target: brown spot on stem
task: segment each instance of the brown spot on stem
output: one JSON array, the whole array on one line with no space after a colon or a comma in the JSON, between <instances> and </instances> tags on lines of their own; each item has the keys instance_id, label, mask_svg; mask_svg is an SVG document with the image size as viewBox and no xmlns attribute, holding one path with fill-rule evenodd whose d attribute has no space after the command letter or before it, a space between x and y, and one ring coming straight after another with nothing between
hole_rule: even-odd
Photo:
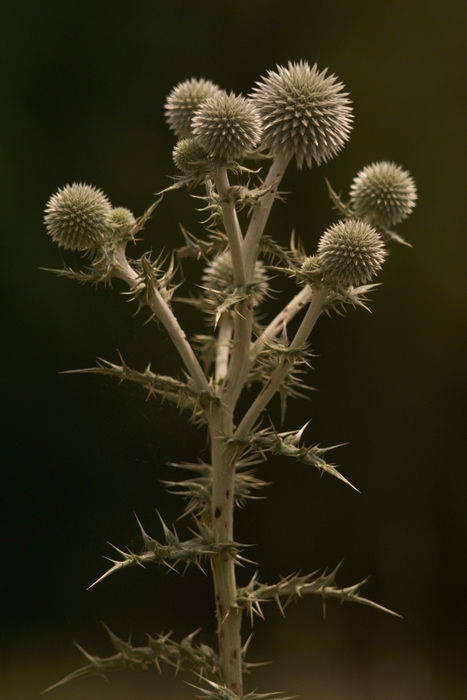
<instances>
[{"instance_id":1,"label":"brown spot on stem","mask_svg":"<svg viewBox=\"0 0 467 700\"><path fill-rule=\"evenodd\" d=\"M227 499L230 497L230 489L227 489L225 495Z\"/></svg>"},{"instance_id":2,"label":"brown spot on stem","mask_svg":"<svg viewBox=\"0 0 467 700\"><path fill-rule=\"evenodd\" d=\"M216 519L220 518L222 512L221 508L217 507L216 506L214 513Z\"/></svg>"}]
</instances>

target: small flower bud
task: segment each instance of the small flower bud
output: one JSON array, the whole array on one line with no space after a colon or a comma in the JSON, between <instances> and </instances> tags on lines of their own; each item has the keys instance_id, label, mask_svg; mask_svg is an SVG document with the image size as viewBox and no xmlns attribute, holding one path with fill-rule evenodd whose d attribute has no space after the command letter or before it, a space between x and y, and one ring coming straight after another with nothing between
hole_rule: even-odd
<instances>
[{"instance_id":1,"label":"small flower bud","mask_svg":"<svg viewBox=\"0 0 467 700\"><path fill-rule=\"evenodd\" d=\"M249 100L231 93L223 91L204 101L196 111L192 121L192 128L193 134L204 150L215 159L224 160L237 160L256 147L261 137L261 120L257 110Z\"/></svg>"},{"instance_id":2,"label":"small flower bud","mask_svg":"<svg viewBox=\"0 0 467 700\"><path fill-rule=\"evenodd\" d=\"M321 265L325 281L338 284L345 287L352 286L358 286L369 282L380 269L387 254L380 236L370 225L362 221L351 219L338 222L331 226L323 235L318 244L318 259Z\"/></svg>"},{"instance_id":3,"label":"small flower bud","mask_svg":"<svg viewBox=\"0 0 467 700\"><path fill-rule=\"evenodd\" d=\"M128 240L131 236L131 232L136 222L136 220L132 212L128 209L124 207L113 208L110 216L109 225L110 230L114 233L116 239L121 240Z\"/></svg>"},{"instance_id":4,"label":"small flower bud","mask_svg":"<svg viewBox=\"0 0 467 700\"><path fill-rule=\"evenodd\" d=\"M308 283L308 284L312 284L317 281L321 281L323 274L322 266L319 257L315 255L306 257L303 261L300 269L297 274L298 279Z\"/></svg>"},{"instance_id":5,"label":"small flower bud","mask_svg":"<svg viewBox=\"0 0 467 700\"><path fill-rule=\"evenodd\" d=\"M221 90L220 88L208 80L194 78L180 83L172 90L167 99L165 107L165 115L169 126L179 138L188 138L192 136L191 123L194 113L202 102L207 98L212 96Z\"/></svg>"},{"instance_id":6,"label":"small flower bud","mask_svg":"<svg viewBox=\"0 0 467 700\"><path fill-rule=\"evenodd\" d=\"M181 139L174 148L172 155L174 163L179 169L185 173L194 173L206 166L208 160L208 156L196 139L190 138L185 139Z\"/></svg>"},{"instance_id":7,"label":"small flower bud","mask_svg":"<svg viewBox=\"0 0 467 700\"><path fill-rule=\"evenodd\" d=\"M350 191L351 202L356 214L376 226L393 227L403 221L411 212L415 205L417 197L415 182L408 172L391 162L382 161L365 167L354 178Z\"/></svg>"},{"instance_id":8,"label":"small flower bud","mask_svg":"<svg viewBox=\"0 0 467 700\"><path fill-rule=\"evenodd\" d=\"M267 77L262 79L253 90L251 97L261 116L264 127L262 146L274 155L281 153L296 156L298 169L302 168L304 160L310 169L314 160L317 165L327 161L339 152L348 139L351 128L352 112L347 94L342 92L343 84L339 83L334 75L326 77L327 68L322 72L318 71L316 64L311 68L308 63L303 61L299 63L289 63L287 68L278 65L277 72L269 71Z\"/></svg>"},{"instance_id":9,"label":"small flower bud","mask_svg":"<svg viewBox=\"0 0 467 700\"><path fill-rule=\"evenodd\" d=\"M77 251L91 250L100 246L108 235L109 221L112 209L110 202L102 192L93 186L75 183L66 186L51 197L46 207L44 220L48 232L53 240L62 248Z\"/></svg>"}]
</instances>

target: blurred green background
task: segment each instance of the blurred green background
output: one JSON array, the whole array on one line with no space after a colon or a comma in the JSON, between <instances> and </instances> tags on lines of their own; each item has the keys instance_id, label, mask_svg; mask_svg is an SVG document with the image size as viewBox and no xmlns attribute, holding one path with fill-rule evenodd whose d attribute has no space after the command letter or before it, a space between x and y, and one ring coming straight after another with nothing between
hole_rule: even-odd
<instances>
[{"instance_id":1,"label":"blurred green background","mask_svg":"<svg viewBox=\"0 0 467 700\"><path fill-rule=\"evenodd\" d=\"M170 407L146 402L136 386L118 386L104 377L60 375L61 370L92 366L97 355L115 362L118 348L131 366L176 373L179 366L168 340L119 294L123 287L93 290L37 269L62 266L62 255L45 234L42 219L45 202L61 185L83 181L104 189L115 206L127 206L139 215L175 173L170 156L174 141L164 122L163 105L170 88L187 77L207 77L229 90L247 93L259 77L278 64L305 59L340 76L355 103L355 129L345 150L326 167L298 173L293 165L284 180L288 205L277 204L269 233L285 245L293 227L311 254L321 233L334 219L323 177L345 193L358 169L376 160L391 159L409 170L419 186L419 205L400 231L414 247L393 247L368 313L355 310L342 318L322 319L314 335L313 400L295 405L288 416L288 429L312 420L306 439L326 445L349 442L332 456L362 495L290 461L262 465L259 476L272 481L265 499L239 513L237 540L258 543L249 552L270 584L280 575L342 565L339 581L346 586L372 575L362 593L405 616L403 621L362 607L327 602L325 621L319 599L308 599L290 608L285 622L271 605L267 619L256 623L250 658L276 662L254 675L248 686L327 699L455 700L466 697L467 470L466 465L467 328L466 261L467 5L464 0L302 1L238 0L232 3L210 1L6 0L0 7L1 337L1 699L28 700L82 662L70 639L103 656L112 653L100 620L124 638L131 629L135 643L144 643L144 633L174 630L176 640L202 625L205 642L213 641L213 603L209 578L191 569L184 577L159 570L127 570L87 592L85 588L105 570L110 541L123 548L140 546L134 511L152 536L160 537L156 507L168 523L178 517L182 503L166 494L159 480L175 478L166 461L195 460L205 447L204 438ZM189 697L193 692L178 679L152 672L115 675L108 686L94 678L54 691L55 699ZM165 198L145 232L145 247L157 252L181 244L178 222L199 234L197 204L182 191ZM189 334L203 329L201 320L182 306L181 319ZM239 575L245 583L255 570L251 567Z\"/></svg>"}]
</instances>

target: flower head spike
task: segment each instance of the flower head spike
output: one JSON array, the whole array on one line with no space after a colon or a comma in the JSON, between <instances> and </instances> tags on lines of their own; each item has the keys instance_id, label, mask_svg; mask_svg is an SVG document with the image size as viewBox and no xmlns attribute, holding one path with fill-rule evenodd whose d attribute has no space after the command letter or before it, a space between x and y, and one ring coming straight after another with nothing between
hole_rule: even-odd
<instances>
[{"instance_id":1,"label":"flower head spike","mask_svg":"<svg viewBox=\"0 0 467 700\"><path fill-rule=\"evenodd\" d=\"M393 227L402 222L411 212L415 205L417 197L415 182L408 172L391 162L383 161L368 165L360 171L354 179L350 190L351 202L358 217L364 218L376 226Z\"/></svg>"},{"instance_id":2,"label":"flower head spike","mask_svg":"<svg viewBox=\"0 0 467 700\"><path fill-rule=\"evenodd\" d=\"M249 100L231 93L221 91L203 102L195 113L192 122L193 134L203 149L213 158L221 160L237 160L256 147L260 140L262 131L261 119L257 110Z\"/></svg>"},{"instance_id":3,"label":"flower head spike","mask_svg":"<svg viewBox=\"0 0 467 700\"><path fill-rule=\"evenodd\" d=\"M348 219L339 222L331 226L323 235L318 244L318 259L326 282L334 283L345 287L362 285L370 281L380 269L387 254L380 236L370 225L360 220Z\"/></svg>"},{"instance_id":4,"label":"flower head spike","mask_svg":"<svg viewBox=\"0 0 467 700\"><path fill-rule=\"evenodd\" d=\"M53 240L62 248L77 251L83 251L96 249L104 242L109 233L109 221L112 210L111 204L105 195L95 187L84 184L74 184L66 186L51 197L45 210L44 220L48 232Z\"/></svg>"},{"instance_id":5,"label":"flower head spike","mask_svg":"<svg viewBox=\"0 0 467 700\"><path fill-rule=\"evenodd\" d=\"M310 169L313 161L318 165L327 161L339 152L349 137L353 117L347 93L342 91L343 85L339 83L334 75L326 76L327 69L319 73L316 64L311 68L308 63L303 61L299 63L289 63L287 68L278 65L277 72L269 71L267 77L262 79L253 90L251 97L263 120L264 130L262 146L274 155L281 153L295 155L297 159L297 167L301 170L304 160Z\"/></svg>"},{"instance_id":6,"label":"flower head spike","mask_svg":"<svg viewBox=\"0 0 467 700\"><path fill-rule=\"evenodd\" d=\"M165 115L169 126L179 138L188 138L192 136L191 123L194 113L202 102L207 98L212 96L221 90L219 87L209 80L192 78L192 79L181 82L172 90L167 99L165 107Z\"/></svg>"}]
</instances>

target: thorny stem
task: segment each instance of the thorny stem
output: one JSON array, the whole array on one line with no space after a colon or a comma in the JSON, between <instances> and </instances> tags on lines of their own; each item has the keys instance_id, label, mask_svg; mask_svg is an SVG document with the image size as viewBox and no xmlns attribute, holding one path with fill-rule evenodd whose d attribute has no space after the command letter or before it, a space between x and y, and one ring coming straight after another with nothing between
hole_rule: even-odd
<instances>
[{"instance_id":1,"label":"thorny stem","mask_svg":"<svg viewBox=\"0 0 467 700\"><path fill-rule=\"evenodd\" d=\"M148 302L151 309L157 318L164 326L187 368L188 371L198 387L204 391L210 392L210 387L205 375L182 328L180 326L177 319L167 303L160 294L157 289L153 287L149 292ZM119 257L119 261L121 268L115 275L129 284L130 287L134 287L139 280L139 276L129 264L123 252Z\"/></svg>"},{"instance_id":2,"label":"thorny stem","mask_svg":"<svg viewBox=\"0 0 467 700\"><path fill-rule=\"evenodd\" d=\"M230 363L223 386L223 400L227 410L233 411L244 385L249 369L249 357L253 318L251 296L237 305L235 309L234 326L234 341ZM224 227L229 243L234 275L234 281L237 288L243 287L246 281L243 248L243 238L234 204L229 198L230 186L225 166L219 170L214 178L214 182L218 192L222 209Z\"/></svg>"},{"instance_id":3,"label":"thorny stem","mask_svg":"<svg viewBox=\"0 0 467 700\"><path fill-rule=\"evenodd\" d=\"M242 698L243 692L242 669L241 612L235 605L237 594L234 559L227 553L212 557L211 562L214 582L220 664L223 681L227 687ZM211 525L215 541L224 543L233 541L233 523L236 450L230 445L226 445L226 436L232 435L232 417L221 407L212 409L208 416L210 428L211 446L211 456L213 471Z\"/></svg>"},{"instance_id":4,"label":"thorny stem","mask_svg":"<svg viewBox=\"0 0 467 700\"><path fill-rule=\"evenodd\" d=\"M262 186L268 190L259 200L254 208L252 216L243 244L243 250L245 262L245 269L247 280L252 280L254 275L254 271L257 258L257 248L262 236L281 180L293 155L281 153L276 156L271 165L267 176Z\"/></svg>"},{"instance_id":5,"label":"thorny stem","mask_svg":"<svg viewBox=\"0 0 467 700\"><path fill-rule=\"evenodd\" d=\"M279 334L282 330L306 304L310 302L312 295L312 289L310 285L307 285L285 306L262 332L251 346L250 355L252 362L264 347L266 343Z\"/></svg>"},{"instance_id":6,"label":"thorny stem","mask_svg":"<svg viewBox=\"0 0 467 700\"><path fill-rule=\"evenodd\" d=\"M230 185L226 168L222 167L218 171L214 178L214 182L219 195L225 231L228 239L231 255L234 274L234 279L236 287L242 287L245 283L245 270L242 252L243 237L238 220L234 203L229 199Z\"/></svg>"},{"instance_id":7,"label":"thorny stem","mask_svg":"<svg viewBox=\"0 0 467 700\"><path fill-rule=\"evenodd\" d=\"M253 427L259 416L280 387L291 367L291 361L288 354L284 354L280 362L267 382L244 416L237 428L234 435L236 440L240 440L245 438ZM289 351L298 350L304 346L312 329L321 313L329 290L327 286L323 284L319 286L314 285L312 289L312 297L311 302L294 338L289 346Z\"/></svg>"}]
</instances>

